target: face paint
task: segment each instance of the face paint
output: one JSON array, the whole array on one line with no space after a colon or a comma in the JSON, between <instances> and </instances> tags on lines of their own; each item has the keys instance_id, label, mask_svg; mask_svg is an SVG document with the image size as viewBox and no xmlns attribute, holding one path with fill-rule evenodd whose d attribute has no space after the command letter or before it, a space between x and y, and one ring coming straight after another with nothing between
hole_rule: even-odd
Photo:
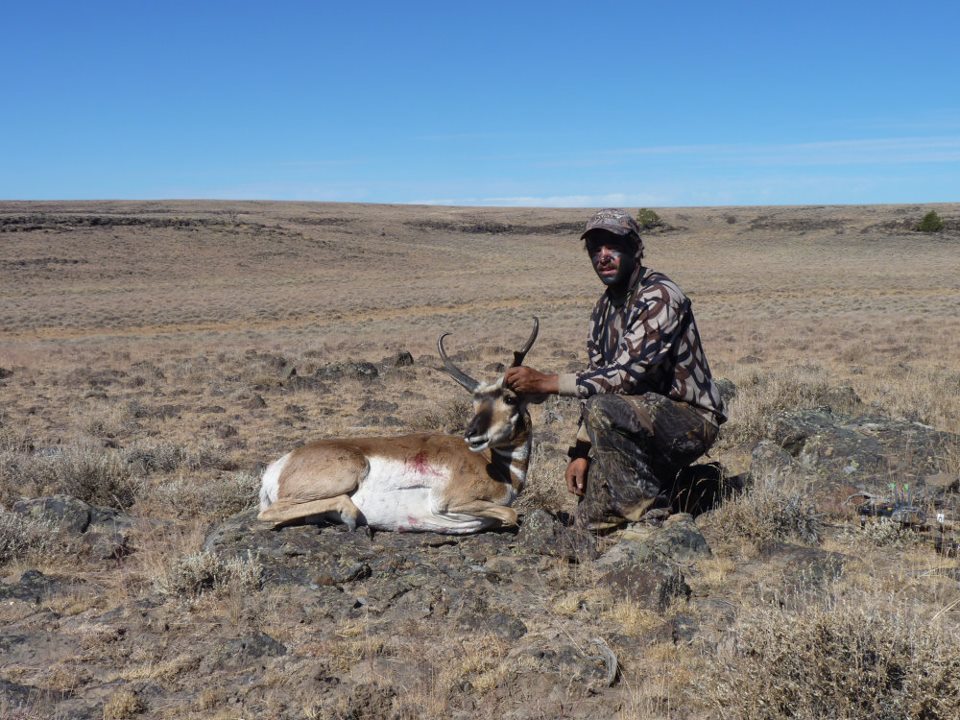
<instances>
[{"instance_id":1,"label":"face paint","mask_svg":"<svg viewBox=\"0 0 960 720\"><path fill-rule=\"evenodd\" d=\"M620 284L628 279L633 267L630 256L620 250L607 245L603 245L590 255L594 269L601 281L608 286Z\"/></svg>"}]
</instances>

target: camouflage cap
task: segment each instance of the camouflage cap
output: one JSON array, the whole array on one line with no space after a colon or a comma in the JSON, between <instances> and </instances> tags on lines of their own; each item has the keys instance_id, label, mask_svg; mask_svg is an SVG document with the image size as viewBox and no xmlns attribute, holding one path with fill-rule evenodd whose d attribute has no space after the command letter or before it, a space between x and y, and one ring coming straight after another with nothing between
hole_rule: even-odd
<instances>
[{"instance_id":1,"label":"camouflage cap","mask_svg":"<svg viewBox=\"0 0 960 720\"><path fill-rule=\"evenodd\" d=\"M629 212L622 209L608 208L597 211L586 223L585 231L581 236L582 240L591 230L604 230L622 236L632 233L639 237L640 233L639 225Z\"/></svg>"}]
</instances>

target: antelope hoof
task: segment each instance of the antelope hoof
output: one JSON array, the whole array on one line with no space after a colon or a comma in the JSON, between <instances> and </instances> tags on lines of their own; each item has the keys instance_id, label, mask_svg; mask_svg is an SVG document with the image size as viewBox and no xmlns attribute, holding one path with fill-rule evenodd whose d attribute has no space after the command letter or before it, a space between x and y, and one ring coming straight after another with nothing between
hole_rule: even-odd
<instances>
[{"instance_id":1,"label":"antelope hoof","mask_svg":"<svg viewBox=\"0 0 960 720\"><path fill-rule=\"evenodd\" d=\"M345 526L346 525L350 532L356 531L358 524L357 517L347 513L343 512L341 515L341 520Z\"/></svg>"}]
</instances>

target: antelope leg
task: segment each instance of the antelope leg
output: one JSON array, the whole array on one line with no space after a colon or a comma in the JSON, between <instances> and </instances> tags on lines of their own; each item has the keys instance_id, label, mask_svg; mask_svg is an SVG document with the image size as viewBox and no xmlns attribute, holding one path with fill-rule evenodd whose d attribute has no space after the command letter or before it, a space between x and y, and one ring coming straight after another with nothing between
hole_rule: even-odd
<instances>
[{"instance_id":1,"label":"antelope leg","mask_svg":"<svg viewBox=\"0 0 960 720\"><path fill-rule=\"evenodd\" d=\"M457 513L498 520L505 526L517 526L517 514L512 508L487 501L478 499L455 505L448 506L444 511L448 513Z\"/></svg>"},{"instance_id":2,"label":"antelope leg","mask_svg":"<svg viewBox=\"0 0 960 720\"><path fill-rule=\"evenodd\" d=\"M333 514L351 530L355 530L361 515L359 510L349 497L345 494L334 497L300 502L283 498L258 514L258 519L272 524L274 528L313 516L325 514Z\"/></svg>"}]
</instances>

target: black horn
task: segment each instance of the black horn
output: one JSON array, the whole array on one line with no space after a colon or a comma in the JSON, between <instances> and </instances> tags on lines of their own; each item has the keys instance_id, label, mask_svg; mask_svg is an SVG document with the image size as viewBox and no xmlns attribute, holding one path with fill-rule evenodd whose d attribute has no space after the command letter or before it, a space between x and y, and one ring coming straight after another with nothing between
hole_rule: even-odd
<instances>
[{"instance_id":1,"label":"black horn","mask_svg":"<svg viewBox=\"0 0 960 720\"><path fill-rule=\"evenodd\" d=\"M522 365L524 358L533 345L538 335L539 329L539 321L537 317L533 318L534 323L532 331L528 339L520 350L514 351L514 360L512 366L515 367Z\"/></svg>"},{"instance_id":2,"label":"black horn","mask_svg":"<svg viewBox=\"0 0 960 720\"><path fill-rule=\"evenodd\" d=\"M443 346L443 339L451 333L443 333L438 340L438 351L447 372L463 387L470 392L473 393L479 385L479 382L468 375L455 365L448 357Z\"/></svg>"}]
</instances>

